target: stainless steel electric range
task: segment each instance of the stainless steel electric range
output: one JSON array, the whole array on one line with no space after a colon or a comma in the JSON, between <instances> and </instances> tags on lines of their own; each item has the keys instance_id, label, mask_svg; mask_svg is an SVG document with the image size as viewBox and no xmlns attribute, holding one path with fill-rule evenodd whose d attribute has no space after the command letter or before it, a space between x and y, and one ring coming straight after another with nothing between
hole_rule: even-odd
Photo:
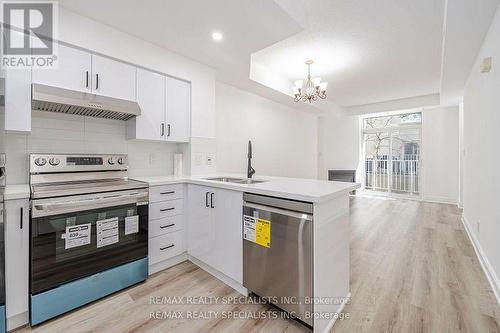
<instances>
[{"instance_id":1,"label":"stainless steel electric range","mask_svg":"<svg viewBox=\"0 0 500 333\"><path fill-rule=\"evenodd\" d=\"M30 221L30 321L34 325L71 310L109 294L145 280L148 274L148 184L128 179L128 162L127 155L118 154L108 155L85 155L31 154L30 159L30 176L31 198Z\"/></svg>"}]
</instances>

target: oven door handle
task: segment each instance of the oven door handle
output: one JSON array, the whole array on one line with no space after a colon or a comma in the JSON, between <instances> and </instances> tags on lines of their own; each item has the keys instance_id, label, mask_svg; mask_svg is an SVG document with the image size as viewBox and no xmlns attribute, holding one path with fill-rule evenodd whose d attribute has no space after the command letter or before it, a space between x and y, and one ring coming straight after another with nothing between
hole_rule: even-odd
<instances>
[{"instance_id":1,"label":"oven door handle","mask_svg":"<svg viewBox=\"0 0 500 333\"><path fill-rule=\"evenodd\" d=\"M148 192L134 192L126 194L121 194L105 195L98 197L83 198L74 200L70 200L58 202L45 202L41 203L36 200L32 204L33 209L32 212L33 217L37 217L53 215L69 212L87 210L93 209L140 202L141 201L148 201Z\"/></svg>"}]
</instances>

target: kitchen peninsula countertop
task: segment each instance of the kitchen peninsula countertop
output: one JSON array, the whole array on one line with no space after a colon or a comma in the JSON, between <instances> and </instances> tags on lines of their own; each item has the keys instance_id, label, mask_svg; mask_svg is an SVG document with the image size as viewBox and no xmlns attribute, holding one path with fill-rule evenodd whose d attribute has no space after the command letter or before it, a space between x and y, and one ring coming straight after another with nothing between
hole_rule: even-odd
<instances>
[{"instance_id":1,"label":"kitchen peninsula countertop","mask_svg":"<svg viewBox=\"0 0 500 333\"><path fill-rule=\"evenodd\" d=\"M154 186L183 183L209 186L251 193L279 197L316 203L324 202L336 197L347 193L360 187L360 184L356 183L341 182L311 179L281 177L263 176L255 176L251 179L265 181L260 183L250 184L242 184L205 179L218 177L235 178L247 178L243 174L225 174L186 176L179 177L171 176L138 176L129 178L140 181L147 182L150 186Z\"/></svg>"}]
</instances>

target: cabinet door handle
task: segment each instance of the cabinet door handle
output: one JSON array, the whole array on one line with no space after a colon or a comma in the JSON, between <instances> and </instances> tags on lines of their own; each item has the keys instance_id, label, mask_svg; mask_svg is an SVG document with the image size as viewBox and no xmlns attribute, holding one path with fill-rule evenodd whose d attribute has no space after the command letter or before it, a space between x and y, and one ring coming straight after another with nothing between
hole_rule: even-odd
<instances>
[{"instance_id":1,"label":"cabinet door handle","mask_svg":"<svg viewBox=\"0 0 500 333\"><path fill-rule=\"evenodd\" d=\"M164 123L161 123L161 128L160 132L162 137L164 136Z\"/></svg>"},{"instance_id":2,"label":"cabinet door handle","mask_svg":"<svg viewBox=\"0 0 500 333\"><path fill-rule=\"evenodd\" d=\"M160 209L161 212L174 210L176 208L174 207L169 207L171 208Z\"/></svg>"},{"instance_id":3,"label":"cabinet door handle","mask_svg":"<svg viewBox=\"0 0 500 333\"><path fill-rule=\"evenodd\" d=\"M171 126L169 123L167 126L167 136L171 136Z\"/></svg>"},{"instance_id":4,"label":"cabinet door handle","mask_svg":"<svg viewBox=\"0 0 500 333\"><path fill-rule=\"evenodd\" d=\"M169 191L167 192L160 192L161 195L172 194L176 193L174 192L176 191Z\"/></svg>"},{"instance_id":5,"label":"cabinet door handle","mask_svg":"<svg viewBox=\"0 0 500 333\"><path fill-rule=\"evenodd\" d=\"M175 223L171 223L173 224L163 225L165 226L160 226L161 230L162 229L170 227L175 226Z\"/></svg>"},{"instance_id":6,"label":"cabinet door handle","mask_svg":"<svg viewBox=\"0 0 500 333\"><path fill-rule=\"evenodd\" d=\"M206 199L205 197L206 201L206 207L208 208L209 207L208 198L210 192L206 192Z\"/></svg>"},{"instance_id":7,"label":"cabinet door handle","mask_svg":"<svg viewBox=\"0 0 500 333\"><path fill-rule=\"evenodd\" d=\"M99 74L96 74L96 90L100 89L99 88Z\"/></svg>"},{"instance_id":8,"label":"cabinet door handle","mask_svg":"<svg viewBox=\"0 0 500 333\"><path fill-rule=\"evenodd\" d=\"M20 229L23 229L24 212L24 211L23 207L21 207L20 210Z\"/></svg>"},{"instance_id":9,"label":"cabinet door handle","mask_svg":"<svg viewBox=\"0 0 500 333\"><path fill-rule=\"evenodd\" d=\"M211 193L210 196L210 207L213 208L214 208L214 193Z\"/></svg>"},{"instance_id":10,"label":"cabinet door handle","mask_svg":"<svg viewBox=\"0 0 500 333\"><path fill-rule=\"evenodd\" d=\"M86 71L86 85L85 85L87 89L89 86L89 73L90 72Z\"/></svg>"},{"instance_id":11,"label":"cabinet door handle","mask_svg":"<svg viewBox=\"0 0 500 333\"><path fill-rule=\"evenodd\" d=\"M163 252L163 250L171 248L175 246L176 245L172 244L170 245L165 247L161 247L160 250L162 250Z\"/></svg>"}]
</instances>

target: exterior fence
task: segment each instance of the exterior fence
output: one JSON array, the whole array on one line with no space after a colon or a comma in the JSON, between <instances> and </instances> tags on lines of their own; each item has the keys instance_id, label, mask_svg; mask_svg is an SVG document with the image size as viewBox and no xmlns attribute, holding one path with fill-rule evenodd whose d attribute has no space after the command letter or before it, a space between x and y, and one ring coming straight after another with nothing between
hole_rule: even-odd
<instances>
[{"instance_id":1,"label":"exterior fence","mask_svg":"<svg viewBox=\"0 0 500 333\"><path fill-rule=\"evenodd\" d=\"M396 160L388 161L390 160L372 159L365 159L365 188L380 191L388 191L402 193L418 194L420 190L419 177L420 163L419 159L414 159Z\"/></svg>"}]
</instances>

